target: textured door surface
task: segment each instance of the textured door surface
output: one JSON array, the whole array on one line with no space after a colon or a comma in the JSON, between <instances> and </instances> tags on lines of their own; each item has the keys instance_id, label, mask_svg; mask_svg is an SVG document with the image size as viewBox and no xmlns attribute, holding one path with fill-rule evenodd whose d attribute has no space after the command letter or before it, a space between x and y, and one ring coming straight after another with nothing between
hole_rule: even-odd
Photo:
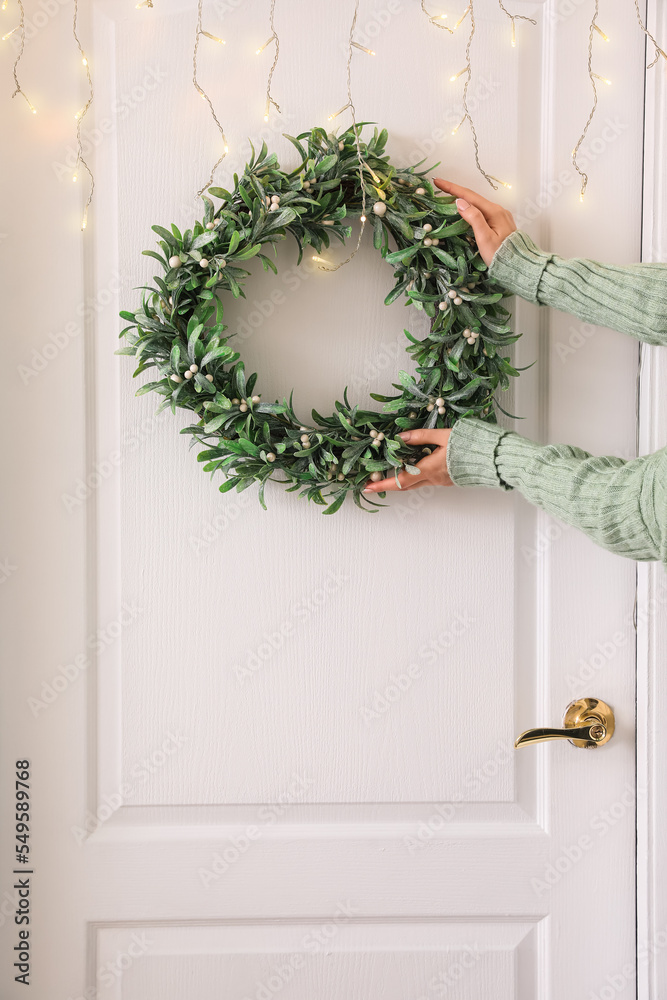
<instances>
[{"instance_id":1,"label":"textured door surface","mask_svg":"<svg viewBox=\"0 0 667 1000\"><path fill-rule=\"evenodd\" d=\"M80 64L57 73L71 40L70 8L64 4L30 40L24 64L41 112L29 123L16 101L3 111L9 143L5 238L0 246L6 277L6 392L15 426L7 446L15 488L6 502L6 553L13 570L1 585L14 701L3 731L7 760L31 759L34 783L33 979L39 1000L171 1000L361 998L368 1000L592 998L614 981L617 997L635 996L634 567L533 509L512 492L455 489L391 496L381 513L366 516L350 503L330 518L274 486L262 511L253 491L220 495L179 433L186 416L154 415L156 397L135 398L131 359L117 357L120 308L133 308L151 273L152 224L188 226L200 213L195 198L220 150L217 130L191 83L196 3L157 0L152 10L100 0L84 7L96 93L88 134L97 185L85 235L71 179L72 112L81 104ZM569 157L590 109L587 5L517 1L517 43L498 4L476 0L470 96L485 169L513 185L494 194L476 170L468 127L451 134L461 115L461 83L448 80L465 64L466 23L452 36L433 27L415 2L362 0L356 36L376 57L354 50L351 79L359 118L388 128L394 162L442 161L435 174L467 183L506 205L539 244L556 252L626 263L640 251L644 45L630 6L608 0L602 26L613 41L597 48L600 72L611 79L583 147L591 180L583 205ZM328 412L347 384L352 400L389 389L403 360L403 328L425 334L421 314L384 302L393 274L368 244L340 272L322 273L287 244L278 250L278 277L255 268L244 299L225 313L265 400L293 392L298 413ZM200 77L226 130L231 152L215 178L224 186L263 136L285 164L296 163L283 131L297 135L345 104L346 42L354 4L276 3L280 56L272 88L283 114L263 123L266 77L274 52L254 53L270 34L267 3L227 1L204 6L204 27L227 42L200 45ZM531 367L501 404L523 418L512 426L533 439L571 442L598 454L634 455L637 345L628 337L516 301L514 361ZM568 701L587 694L612 703L618 729L608 746L590 753L562 743L513 751L514 736L531 725L559 725ZM12 875L5 868L4 926L14 946ZM446 3L452 25L463 10Z\"/></svg>"}]
</instances>

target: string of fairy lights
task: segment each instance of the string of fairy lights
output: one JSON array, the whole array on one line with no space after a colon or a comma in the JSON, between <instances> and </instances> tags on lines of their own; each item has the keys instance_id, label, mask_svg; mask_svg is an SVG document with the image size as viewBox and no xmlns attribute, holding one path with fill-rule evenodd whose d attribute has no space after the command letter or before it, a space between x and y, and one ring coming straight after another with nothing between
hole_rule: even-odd
<instances>
[{"instance_id":1,"label":"string of fairy lights","mask_svg":"<svg viewBox=\"0 0 667 1000\"><path fill-rule=\"evenodd\" d=\"M449 27L447 13L433 13L427 7L427 0L419 0L421 11L431 25L452 37L467 20L469 28L465 49L465 66L449 77L451 84L463 79L461 102L463 116L450 133L455 136L467 122L470 129L476 168L495 191L499 185L509 189L513 185L488 172L481 164L479 136L468 98L473 73L471 57L476 30L475 5L479 0L468 0L467 5L454 25ZM587 70L593 97L589 114L571 154L571 162L581 181L579 199L583 202L589 179L580 162L580 152L596 113L599 101L598 85L611 86L611 81L595 69L596 41L609 42L609 37L599 24L599 0L592 0L593 12L588 31ZM363 203L359 239L351 255L344 261L334 265L318 257L313 258L323 269L334 270L351 260L359 249L366 221L366 200L363 172L367 168L361 155L356 114L351 85L351 68L354 49L375 57L375 51L355 39L360 0L355 0L347 48L347 102L328 117L331 122L349 109L355 134ZM95 186L94 175L84 156L82 125L93 101L94 94L90 65L78 34L78 0L74 0L72 31L86 77L88 96L85 103L75 114L77 159L71 180L77 182L81 170L85 171L89 184L81 221L81 231L87 228L89 210ZM200 40L204 38L223 46L224 40L203 27L203 0L197 0L197 18L193 54L193 86L207 106L220 136L220 155L211 169L208 181L197 194L199 198L212 183L215 172L229 152L228 140L209 95L198 80L198 60ZM37 109L22 86L19 77L19 66L24 54L26 38L26 20L23 0L0 0L0 12L6 12L10 4L15 2L18 10L18 23L0 37L3 42L15 37L19 39L12 70L14 85L11 97L22 96L31 114L36 115ZM255 51L258 56L274 45L273 60L268 73L265 96L264 121L268 123L272 107L279 115L282 109L272 95L272 85L280 53L280 41L275 25L276 0L269 0L269 38ZM662 60L667 64L667 53L649 30L642 16L639 0L634 0L636 18L640 29L654 48L654 56L645 69L650 70ZM496 2L510 22L510 45L514 48L517 42L516 21L524 21L536 26L536 20L525 15L511 13L501 0ZM154 9L154 0L140 0L135 5L137 9Z\"/></svg>"}]
</instances>

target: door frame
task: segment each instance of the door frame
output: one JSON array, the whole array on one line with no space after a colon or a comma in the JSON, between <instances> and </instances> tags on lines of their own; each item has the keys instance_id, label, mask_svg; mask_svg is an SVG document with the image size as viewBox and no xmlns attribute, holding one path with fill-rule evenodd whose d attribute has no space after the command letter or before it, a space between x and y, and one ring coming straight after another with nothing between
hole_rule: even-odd
<instances>
[{"instance_id":1,"label":"door frame","mask_svg":"<svg viewBox=\"0 0 667 1000\"><path fill-rule=\"evenodd\" d=\"M667 856L660 830L667 816L667 766L667 734L662 723L667 713L666 659L662 651L667 648L667 577L660 563L638 563L636 616L637 642L637 998L641 1000L667 995L667 896L658 889L667 881ZM644 262L667 262L667 182L663 173L667 152L667 69L661 61L646 73L643 188L642 258ZM640 454L646 454L667 446L667 355L664 348L643 344L640 351L638 398L638 446ZM667 7L658 0L647 0L648 27L658 40L667 38ZM647 64L652 58L652 44L647 44Z\"/></svg>"}]
</instances>

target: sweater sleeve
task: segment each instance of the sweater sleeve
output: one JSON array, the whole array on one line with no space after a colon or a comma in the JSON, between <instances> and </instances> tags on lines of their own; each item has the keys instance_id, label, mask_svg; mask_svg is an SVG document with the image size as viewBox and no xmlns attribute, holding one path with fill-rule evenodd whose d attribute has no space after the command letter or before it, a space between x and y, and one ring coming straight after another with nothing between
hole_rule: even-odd
<instances>
[{"instance_id":1,"label":"sweater sleeve","mask_svg":"<svg viewBox=\"0 0 667 1000\"><path fill-rule=\"evenodd\" d=\"M447 459L450 478L457 486L480 486L508 490L516 488L532 503L585 533L595 542L608 550L636 560L660 560L667 566L667 448L650 455L627 461L616 457L594 457L579 448L561 444L543 446L496 425L471 417L464 417L456 423L449 438Z\"/></svg>"},{"instance_id":2,"label":"sweater sleeve","mask_svg":"<svg viewBox=\"0 0 667 1000\"><path fill-rule=\"evenodd\" d=\"M533 303L550 306L569 313L587 322L617 330L651 344L667 344L667 263L652 263L623 266L576 258L566 259L539 249L528 235L516 230L505 239L494 255L489 270L489 277L511 292Z\"/></svg>"}]
</instances>

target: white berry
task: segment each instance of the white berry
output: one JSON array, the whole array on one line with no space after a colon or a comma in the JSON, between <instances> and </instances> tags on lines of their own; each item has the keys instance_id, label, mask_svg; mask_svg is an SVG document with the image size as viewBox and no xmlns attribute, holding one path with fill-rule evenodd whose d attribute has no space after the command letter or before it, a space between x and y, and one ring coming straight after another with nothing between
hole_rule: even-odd
<instances>
[{"instance_id":1,"label":"white berry","mask_svg":"<svg viewBox=\"0 0 667 1000\"><path fill-rule=\"evenodd\" d=\"M381 217L385 215L387 206L384 202L378 200L373 206L373 211L376 215Z\"/></svg>"},{"instance_id":2,"label":"white berry","mask_svg":"<svg viewBox=\"0 0 667 1000\"><path fill-rule=\"evenodd\" d=\"M172 307L173 305L173 298L171 295L169 298L169 303Z\"/></svg>"},{"instance_id":3,"label":"white berry","mask_svg":"<svg viewBox=\"0 0 667 1000\"><path fill-rule=\"evenodd\" d=\"M302 434L300 438L300 440L304 445L308 445L310 443L310 439L308 435L309 434Z\"/></svg>"},{"instance_id":4,"label":"white berry","mask_svg":"<svg viewBox=\"0 0 667 1000\"><path fill-rule=\"evenodd\" d=\"M439 238L435 238L431 241L434 246L438 246L440 241Z\"/></svg>"},{"instance_id":5,"label":"white berry","mask_svg":"<svg viewBox=\"0 0 667 1000\"><path fill-rule=\"evenodd\" d=\"M426 190L422 187L418 187L415 191L415 195L422 196L426 194Z\"/></svg>"},{"instance_id":6,"label":"white berry","mask_svg":"<svg viewBox=\"0 0 667 1000\"><path fill-rule=\"evenodd\" d=\"M439 303L438 307L440 311L445 311L448 307L448 303L445 301L443 301Z\"/></svg>"},{"instance_id":7,"label":"white berry","mask_svg":"<svg viewBox=\"0 0 667 1000\"><path fill-rule=\"evenodd\" d=\"M465 328L462 332L462 336L466 338L467 338L472 335L472 330L469 328Z\"/></svg>"},{"instance_id":8,"label":"white berry","mask_svg":"<svg viewBox=\"0 0 667 1000\"><path fill-rule=\"evenodd\" d=\"M412 419L416 419L417 417L417 413L413 411L409 413L409 418Z\"/></svg>"},{"instance_id":9,"label":"white berry","mask_svg":"<svg viewBox=\"0 0 667 1000\"><path fill-rule=\"evenodd\" d=\"M280 207L278 203L274 203L272 202L270 206L270 211L274 211L279 210Z\"/></svg>"},{"instance_id":10,"label":"white berry","mask_svg":"<svg viewBox=\"0 0 667 1000\"><path fill-rule=\"evenodd\" d=\"M232 404L234 405L238 405L240 403L240 399L236 398L233 398L232 400Z\"/></svg>"},{"instance_id":11,"label":"white berry","mask_svg":"<svg viewBox=\"0 0 667 1000\"><path fill-rule=\"evenodd\" d=\"M338 473L336 478L337 478L338 481L342 481L345 479L345 475L342 473Z\"/></svg>"},{"instance_id":12,"label":"white berry","mask_svg":"<svg viewBox=\"0 0 667 1000\"><path fill-rule=\"evenodd\" d=\"M218 268L223 269L227 264L226 260L223 259L218 261Z\"/></svg>"},{"instance_id":13,"label":"white berry","mask_svg":"<svg viewBox=\"0 0 667 1000\"><path fill-rule=\"evenodd\" d=\"M382 480L383 476L382 472L376 471L371 473L370 479L374 482L378 482Z\"/></svg>"},{"instance_id":14,"label":"white berry","mask_svg":"<svg viewBox=\"0 0 667 1000\"><path fill-rule=\"evenodd\" d=\"M179 256L175 255L169 258L169 264L171 268L176 268L181 265L181 261Z\"/></svg>"},{"instance_id":15,"label":"white berry","mask_svg":"<svg viewBox=\"0 0 667 1000\"><path fill-rule=\"evenodd\" d=\"M379 432L381 433L378 433L377 438L378 441L381 441L385 439L385 436L383 432Z\"/></svg>"},{"instance_id":16,"label":"white berry","mask_svg":"<svg viewBox=\"0 0 667 1000\"><path fill-rule=\"evenodd\" d=\"M206 229L209 230L211 230L215 228L215 223L211 222L208 222L206 225Z\"/></svg>"},{"instance_id":17,"label":"white berry","mask_svg":"<svg viewBox=\"0 0 667 1000\"><path fill-rule=\"evenodd\" d=\"M434 408L434 404L433 403L429 403L426 408L427 410L427 411L431 412Z\"/></svg>"},{"instance_id":18,"label":"white berry","mask_svg":"<svg viewBox=\"0 0 667 1000\"><path fill-rule=\"evenodd\" d=\"M266 455L267 461L273 463L276 459L276 455L271 452Z\"/></svg>"},{"instance_id":19,"label":"white berry","mask_svg":"<svg viewBox=\"0 0 667 1000\"><path fill-rule=\"evenodd\" d=\"M248 408L248 407L247 403L243 402L239 405L240 412L247 412Z\"/></svg>"},{"instance_id":20,"label":"white berry","mask_svg":"<svg viewBox=\"0 0 667 1000\"><path fill-rule=\"evenodd\" d=\"M208 267L209 262L206 258L202 258L199 263L200 263L200 267L204 268Z\"/></svg>"},{"instance_id":21,"label":"white berry","mask_svg":"<svg viewBox=\"0 0 667 1000\"><path fill-rule=\"evenodd\" d=\"M445 412L445 408L444 406L440 406L436 409L438 409L438 413L439 415L443 415Z\"/></svg>"},{"instance_id":22,"label":"white berry","mask_svg":"<svg viewBox=\"0 0 667 1000\"><path fill-rule=\"evenodd\" d=\"M371 435L369 436L373 438L377 437L378 433L377 430L373 429L371 429L369 433Z\"/></svg>"},{"instance_id":23,"label":"white berry","mask_svg":"<svg viewBox=\"0 0 667 1000\"><path fill-rule=\"evenodd\" d=\"M344 141L340 140L338 144L338 148L342 151L344 148Z\"/></svg>"},{"instance_id":24,"label":"white berry","mask_svg":"<svg viewBox=\"0 0 667 1000\"><path fill-rule=\"evenodd\" d=\"M425 223L422 228L424 232L431 232L432 230L432 225L428 223Z\"/></svg>"},{"instance_id":25,"label":"white berry","mask_svg":"<svg viewBox=\"0 0 667 1000\"><path fill-rule=\"evenodd\" d=\"M474 345L476 341L476 338L472 337L468 337L470 338L467 338L467 343L471 345Z\"/></svg>"},{"instance_id":26,"label":"white berry","mask_svg":"<svg viewBox=\"0 0 667 1000\"><path fill-rule=\"evenodd\" d=\"M183 380L180 376L176 374L172 374L171 376L171 380L177 383L181 383Z\"/></svg>"},{"instance_id":27,"label":"white berry","mask_svg":"<svg viewBox=\"0 0 667 1000\"><path fill-rule=\"evenodd\" d=\"M453 300L454 304L457 305L461 305L463 300L458 296L456 296Z\"/></svg>"},{"instance_id":28,"label":"white berry","mask_svg":"<svg viewBox=\"0 0 667 1000\"><path fill-rule=\"evenodd\" d=\"M281 199L279 195L275 194L271 196L271 203L279 204Z\"/></svg>"},{"instance_id":29,"label":"white berry","mask_svg":"<svg viewBox=\"0 0 667 1000\"><path fill-rule=\"evenodd\" d=\"M192 364L190 367L190 370L193 374L198 372L199 369L197 365L196 364Z\"/></svg>"},{"instance_id":30,"label":"white berry","mask_svg":"<svg viewBox=\"0 0 667 1000\"><path fill-rule=\"evenodd\" d=\"M435 403L438 407L443 406L445 405L445 401L443 397L438 397L435 401Z\"/></svg>"},{"instance_id":31,"label":"white berry","mask_svg":"<svg viewBox=\"0 0 667 1000\"><path fill-rule=\"evenodd\" d=\"M423 240L423 245L428 247L432 245L432 240L428 237Z\"/></svg>"},{"instance_id":32,"label":"white berry","mask_svg":"<svg viewBox=\"0 0 667 1000\"><path fill-rule=\"evenodd\" d=\"M457 297L457 293L454 289L450 289L447 294L448 294L449 298L453 299Z\"/></svg>"},{"instance_id":33,"label":"white berry","mask_svg":"<svg viewBox=\"0 0 667 1000\"><path fill-rule=\"evenodd\" d=\"M204 377L210 382L213 382L213 378L214 378L212 374L208 374Z\"/></svg>"},{"instance_id":34,"label":"white berry","mask_svg":"<svg viewBox=\"0 0 667 1000\"><path fill-rule=\"evenodd\" d=\"M254 395L251 397L251 401L254 403L259 403L260 401L260 396L258 395Z\"/></svg>"},{"instance_id":35,"label":"white berry","mask_svg":"<svg viewBox=\"0 0 667 1000\"><path fill-rule=\"evenodd\" d=\"M193 373L189 370L184 373L185 380L186 379L190 379L193 377Z\"/></svg>"},{"instance_id":36,"label":"white berry","mask_svg":"<svg viewBox=\"0 0 667 1000\"><path fill-rule=\"evenodd\" d=\"M431 272L425 272L424 271L423 276L425 279L430 279L431 277Z\"/></svg>"}]
</instances>

